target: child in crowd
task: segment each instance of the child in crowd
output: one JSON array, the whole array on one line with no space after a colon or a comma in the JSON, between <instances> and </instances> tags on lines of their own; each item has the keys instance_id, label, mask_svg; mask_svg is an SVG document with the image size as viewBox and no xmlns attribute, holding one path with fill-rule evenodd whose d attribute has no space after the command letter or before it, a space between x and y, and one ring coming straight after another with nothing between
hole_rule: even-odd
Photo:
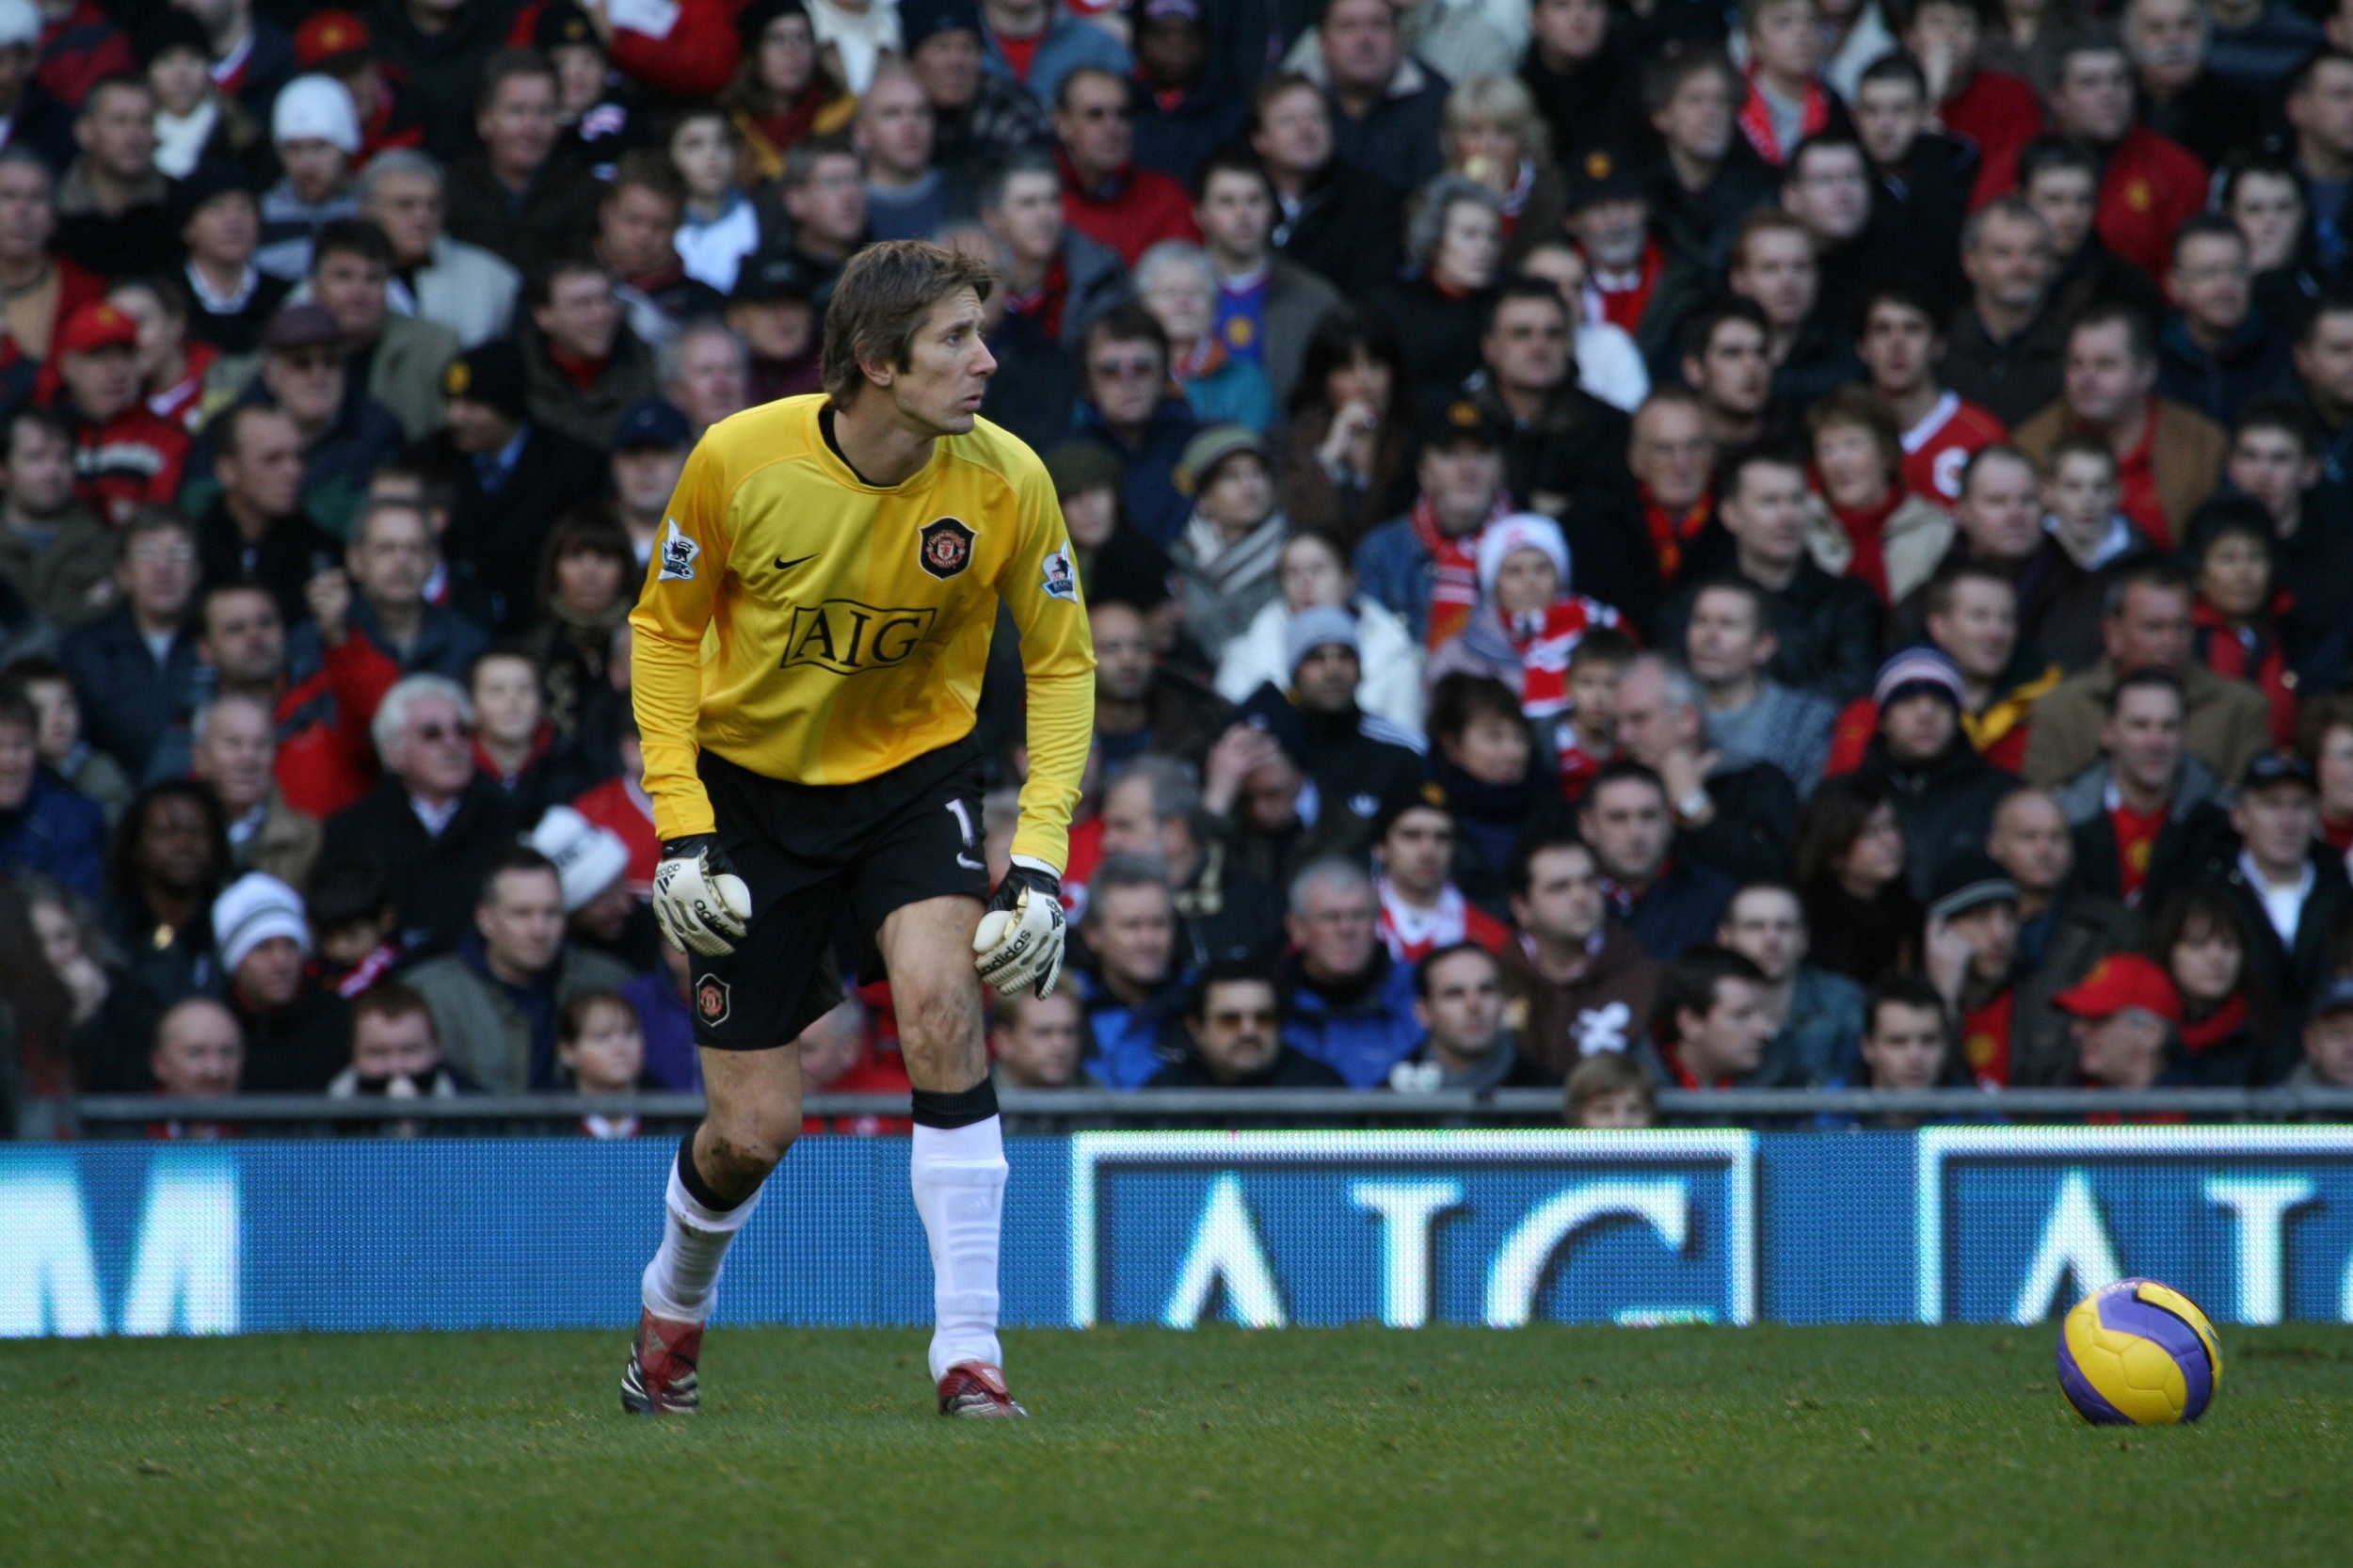
<instances>
[{"instance_id":1,"label":"child in crowd","mask_svg":"<svg viewBox=\"0 0 2353 1568\"><path fill-rule=\"evenodd\" d=\"M645 1040L636 1013L618 993L598 989L578 994L562 1005L557 1032L557 1057L575 1092L584 1095L626 1095L663 1087L645 1077ZM632 1137L639 1131L639 1117L589 1114L581 1119L581 1129L591 1138L603 1139Z\"/></svg>"},{"instance_id":2,"label":"child in crowd","mask_svg":"<svg viewBox=\"0 0 2353 1568\"><path fill-rule=\"evenodd\" d=\"M1640 1064L1624 1052L1600 1052L1588 1057L1569 1074L1563 1090L1568 1126L1581 1129L1628 1130L1649 1128L1657 1126L1657 1090Z\"/></svg>"},{"instance_id":3,"label":"child in crowd","mask_svg":"<svg viewBox=\"0 0 2353 1568\"><path fill-rule=\"evenodd\" d=\"M1631 637L1614 627L1596 628L1579 640L1570 653L1568 686L1571 705L1554 731L1561 791L1566 800L1579 799L1595 773L1616 755L1615 696L1618 678L1639 651Z\"/></svg>"},{"instance_id":4,"label":"child in crowd","mask_svg":"<svg viewBox=\"0 0 2353 1568\"><path fill-rule=\"evenodd\" d=\"M356 999L382 980L402 955L394 938L396 917L382 870L371 859L347 857L324 861L312 872L305 903L322 984L345 1000Z\"/></svg>"},{"instance_id":5,"label":"child in crowd","mask_svg":"<svg viewBox=\"0 0 2353 1568\"><path fill-rule=\"evenodd\" d=\"M1586 633L1596 628L1620 628L1621 618L1615 608L1570 592L1571 564L1567 542L1557 521L1535 513L1518 513L1496 521L1482 533L1477 552L1480 600L1465 632L1438 649L1430 665L1433 680L1456 670L1490 675L1517 689L1526 716L1542 723L1568 711L1571 701L1567 678L1572 652Z\"/></svg>"}]
</instances>

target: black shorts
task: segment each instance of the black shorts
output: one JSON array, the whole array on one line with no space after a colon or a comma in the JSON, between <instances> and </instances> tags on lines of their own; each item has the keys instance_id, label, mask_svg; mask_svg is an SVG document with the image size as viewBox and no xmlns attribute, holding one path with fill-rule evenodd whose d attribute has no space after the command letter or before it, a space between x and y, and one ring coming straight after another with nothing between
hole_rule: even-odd
<instances>
[{"instance_id":1,"label":"black shorts","mask_svg":"<svg viewBox=\"0 0 2353 1568\"><path fill-rule=\"evenodd\" d=\"M726 957L692 956L689 1000L697 1045L730 1050L760 1050L786 1044L841 1000L840 982L833 955L836 934L846 915L867 940L893 910L928 899L955 894L987 898L979 746L969 737L856 785L816 786L776 780L704 750L697 767L712 807L719 841L751 893L753 911L747 933Z\"/></svg>"}]
</instances>

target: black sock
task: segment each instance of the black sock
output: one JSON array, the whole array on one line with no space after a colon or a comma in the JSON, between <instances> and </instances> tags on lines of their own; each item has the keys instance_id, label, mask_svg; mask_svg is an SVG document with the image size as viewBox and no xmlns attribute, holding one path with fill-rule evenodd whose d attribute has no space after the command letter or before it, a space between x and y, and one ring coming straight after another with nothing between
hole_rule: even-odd
<instances>
[{"instance_id":1,"label":"black sock","mask_svg":"<svg viewBox=\"0 0 2353 1568\"><path fill-rule=\"evenodd\" d=\"M713 1191L698 1170L694 1152L696 1133L691 1130L682 1141L678 1156L677 1164L681 1182L691 1196L705 1208L714 1213L726 1212L739 1206L744 1199L724 1199Z\"/></svg>"},{"instance_id":2,"label":"black sock","mask_svg":"<svg viewBox=\"0 0 2353 1568\"><path fill-rule=\"evenodd\" d=\"M999 1114L998 1097L992 1079L984 1077L977 1085L960 1092L912 1090L912 1119L917 1125L944 1129L954 1129L978 1123Z\"/></svg>"}]
</instances>

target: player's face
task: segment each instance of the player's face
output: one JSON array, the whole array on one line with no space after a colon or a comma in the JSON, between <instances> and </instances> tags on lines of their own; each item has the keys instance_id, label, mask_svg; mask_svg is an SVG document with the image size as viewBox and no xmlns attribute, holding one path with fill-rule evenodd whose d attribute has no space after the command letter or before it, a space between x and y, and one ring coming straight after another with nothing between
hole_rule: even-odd
<instances>
[{"instance_id":1,"label":"player's face","mask_svg":"<svg viewBox=\"0 0 2353 1568\"><path fill-rule=\"evenodd\" d=\"M997 362L983 342L983 310L976 292L965 287L936 303L912 343L908 365L895 374L889 389L904 422L932 436L970 432Z\"/></svg>"}]
</instances>

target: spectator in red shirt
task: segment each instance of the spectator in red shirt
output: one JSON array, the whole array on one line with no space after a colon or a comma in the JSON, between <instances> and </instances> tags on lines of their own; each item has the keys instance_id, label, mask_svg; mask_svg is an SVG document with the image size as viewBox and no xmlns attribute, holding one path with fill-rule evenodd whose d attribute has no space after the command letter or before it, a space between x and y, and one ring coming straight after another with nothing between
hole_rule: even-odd
<instances>
[{"instance_id":1,"label":"spectator in red shirt","mask_svg":"<svg viewBox=\"0 0 2353 1568\"><path fill-rule=\"evenodd\" d=\"M120 527L140 504L169 504L177 494L191 441L183 428L152 413L142 398L137 354L138 326L128 314L104 301L83 306L57 331L52 363L42 375L56 407L72 425L76 446L77 499L105 520Z\"/></svg>"},{"instance_id":2,"label":"spectator in red shirt","mask_svg":"<svg viewBox=\"0 0 2353 1568\"><path fill-rule=\"evenodd\" d=\"M1865 296L1857 352L1866 370L1871 388L1895 416L1900 434L1903 488L1940 505L1949 506L1961 498L1962 471L1975 452L2009 439L2008 427L1993 413L1943 386L1939 371L1948 344L1935 308L1916 286L1900 280L1876 285Z\"/></svg>"},{"instance_id":3,"label":"spectator in red shirt","mask_svg":"<svg viewBox=\"0 0 2353 1568\"><path fill-rule=\"evenodd\" d=\"M2157 359L2152 324L2128 307L2101 303L2078 317L2069 337L2063 395L2019 427L2018 445L2040 463L2048 460L2060 438L2074 432L2103 440L2116 456L2122 513L2162 550L2182 537L2190 515L2215 488L2229 444L2225 431L2204 416L2156 395Z\"/></svg>"},{"instance_id":4,"label":"spectator in red shirt","mask_svg":"<svg viewBox=\"0 0 2353 1568\"><path fill-rule=\"evenodd\" d=\"M2009 170L2019 148L2041 130L2042 112L2032 87L2016 75L1981 67L1978 62L1985 18L1979 0L1920 0L1900 35L1906 53L1918 61L1928 81L1929 101L1943 127L1976 143L1982 156L1972 205L1980 205L2009 189Z\"/></svg>"},{"instance_id":5,"label":"spectator in red shirt","mask_svg":"<svg viewBox=\"0 0 2353 1568\"><path fill-rule=\"evenodd\" d=\"M2165 273L2174 229L2206 203L2207 168L2193 153L2136 121L2133 74L2124 45L2111 29L2091 26L2057 44L2052 60L2049 108L2055 133L2090 146L2104 160L2095 226L2100 238L2120 257L2153 280ZM2002 157L1988 157L1985 177L2006 187L2015 170L2018 148Z\"/></svg>"},{"instance_id":6,"label":"spectator in red shirt","mask_svg":"<svg viewBox=\"0 0 2353 1568\"><path fill-rule=\"evenodd\" d=\"M1064 211L1072 228L1118 252L1129 267L1155 243L1172 238L1198 243L1200 235L1185 188L1166 175L1134 165L1129 84L1109 70L1084 65L1067 73L1056 88L1054 124L1058 143Z\"/></svg>"}]
</instances>

